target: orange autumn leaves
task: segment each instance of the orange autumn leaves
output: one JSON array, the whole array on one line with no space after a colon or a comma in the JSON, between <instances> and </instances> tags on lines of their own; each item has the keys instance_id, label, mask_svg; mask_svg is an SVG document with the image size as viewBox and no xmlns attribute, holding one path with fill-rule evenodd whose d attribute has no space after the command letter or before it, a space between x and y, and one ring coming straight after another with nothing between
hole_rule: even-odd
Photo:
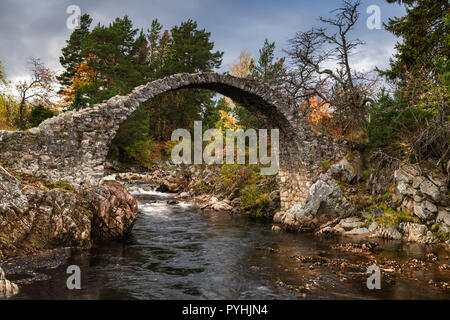
<instances>
[{"instance_id":1,"label":"orange autumn leaves","mask_svg":"<svg viewBox=\"0 0 450 320\"><path fill-rule=\"evenodd\" d=\"M64 103L69 104L74 101L76 92L82 92L83 89L90 86L94 84L96 78L96 74L94 70L90 69L87 62L82 62L78 67L76 71L75 75L72 79L71 85L66 88L62 91L64 98Z\"/></svg>"},{"instance_id":2,"label":"orange autumn leaves","mask_svg":"<svg viewBox=\"0 0 450 320\"><path fill-rule=\"evenodd\" d=\"M329 112L330 110L330 104L325 102L319 97L311 97L299 105L299 108L304 115L305 113L305 121L313 125L313 126L317 126L321 124L328 123L332 116Z\"/></svg>"}]
</instances>

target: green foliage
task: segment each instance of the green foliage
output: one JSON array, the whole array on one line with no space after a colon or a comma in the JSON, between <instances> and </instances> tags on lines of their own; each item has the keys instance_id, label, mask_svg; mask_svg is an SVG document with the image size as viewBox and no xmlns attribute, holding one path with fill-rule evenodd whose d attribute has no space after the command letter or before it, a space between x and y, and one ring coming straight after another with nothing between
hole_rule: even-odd
<instances>
[{"instance_id":1,"label":"green foliage","mask_svg":"<svg viewBox=\"0 0 450 320\"><path fill-rule=\"evenodd\" d=\"M208 192L213 191L220 194L237 196L241 199L241 210L246 213L258 216L273 214L273 208L270 208L271 200L269 196L271 192L277 189L277 184L274 176L265 176L261 175L259 165L254 165L224 164L221 168L220 173L214 184L213 188L207 188Z\"/></svg>"},{"instance_id":2,"label":"green foliage","mask_svg":"<svg viewBox=\"0 0 450 320\"><path fill-rule=\"evenodd\" d=\"M245 130L251 128L256 128L260 127L260 124L256 117L246 108L239 104L235 103L235 107L233 111L236 116L237 120L237 124L243 128L243 130Z\"/></svg>"},{"instance_id":3,"label":"green foliage","mask_svg":"<svg viewBox=\"0 0 450 320\"><path fill-rule=\"evenodd\" d=\"M322 162L322 165L325 170L327 170L331 167L331 163L326 161Z\"/></svg>"},{"instance_id":4,"label":"green foliage","mask_svg":"<svg viewBox=\"0 0 450 320\"><path fill-rule=\"evenodd\" d=\"M196 22L188 19L186 22L182 22L180 26L174 26L171 30L171 40L168 46L170 54L163 68L163 74L160 76L166 76L172 74L186 72L186 73L203 72L211 71L215 68L220 67L222 60L223 52L212 52L214 45L210 40L210 33L203 29L199 30Z\"/></svg>"},{"instance_id":5,"label":"green foliage","mask_svg":"<svg viewBox=\"0 0 450 320\"><path fill-rule=\"evenodd\" d=\"M370 121L367 125L366 128L370 145L378 147L387 145L391 143L398 127L398 118L401 112L397 102L390 96L383 92L377 102L377 106L369 106Z\"/></svg>"},{"instance_id":6,"label":"green foliage","mask_svg":"<svg viewBox=\"0 0 450 320\"><path fill-rule=\"evenodd\" d=\"M67 45L62 50L62 54L60 58L60 63L65 69L63 73L56 78L60 81L62 86L69 86L72 82L72 80L78 67L85 59L81 52L82 48L82 44L85 39L89 34L89 29L92 22L91 17L87 14L85 14L80 17L80 22L79 27L74 30L71 35L68 41L66 41Z\"/></svg>"},{"instance_id":7,"label":"green foliage","mask_svg":"<svg viewBox=\"0 0 450 320\"><path fill-rule=\"evenodd\" d=\"M437 230L434 234L439 240L439 241L444 242L450 239L450 233L445 232L441 230Z\"/></svg>"},{"instance_id":8,"label":"green foliage","mask_svg":"<svg viewBox=\"0 0 450 320\"><path fill-rule=\"evenodd\" d=\"M144 165L148 165L150 154L150 149L152 145L152 140L148 130L149 123L145 108L145 104L134 112L120 127L115 137L112 142L110 152L115 158L124 163L135 162L139 162Z\"/></svg>"},{"instance_id":9,"label":"green foliage","mask_svg":"<svg viewBox=\"0 0 450 320\"><path fill-rule=\"evenodd\" d=\"M258 178L259 178L256 166L248 166L236 164L226 164L222 165L219 177L216 181L215 186L215 190L222 193L227 194L231 194L235 189L240 190L244 187L249 184L258 182Z\"/></svg>"},{"instance_id":10,"label":"green foliage","mask_svg":"<svg viewBox=\"0 0 450 320\"><path fill-rule=\"evenodd\" d=\"M369 107L370 121L366 127L369 140L369 145L377 147L381 147L386 146L400 140L406 135L411 134L420 128L425 126L433 117L433 110L419 106L412 107L408 107L408 102L402 95L400 91L396 92L393 97L382 90L377 101L377 106L371 105Z\"/></svg>"},{"instance_id":11,"label":"green foliage","mask_svg":"<svg viewBox=\"0 0 450 320\"><path fill-rule=\"evenodd\" d=\"M401 223L405 222L420 223L420 219L417 217L409 213L401 211L397 211L388 206L386 203L383 202L369 207L368 210L373 210L380 207L383 211L382 217L370 217L368 220L369 224L373 222L377 222L378 224L382 224L386 226L395 226L397 229Z\"/></svg>"},{"instance_id":12,"label":"green foliage","mask_svg":"<svg viewBox=\"0 0 450 320\"><path fill-rule=\"evenodd\" d=\"M37 127L37 126L45 120L54 116L54 112L48 109L41 105L38 105L33 108L28 119L29 128Z\"/></svg>"},{"instance_id":13,"label":"green foliage","mask_svg":"<svg viewBox=\"0 0 450 320\"><path fill-rule=\"evenodd\" d=\"M127 153L129 157L135 160L139 161L140 164L145 166L146 165L150 165L149 160L151 153L151 148L153 144L151 139L149 139L145 141L136 141L129 145L124 147L124 149Z\"/></svg>"},{"instance_id":14,"label":"green foliage","mask_svg":"<svg viewBox=\"0 0 450 320\"><path fill-rule=\"evenodd\" d=\"M135 87L149 81L182 72L208 72L220 66L223 52L213 51L214 43L210 41L210 33L198 28L197 23L191 20L184 22L167 32L155 18L146 33L133 27L132 21L127 17L117 18L108 26L98 24L91 30L92 19L87 15L82 15L80 27L73 32L62 51L60 61L65 70L58 78L71 102L69 109L78 109L91 106L115 95L126 95ZM176 128L191 128L194 120L201 120L203 115L207 115L209 126L215 119L213 93L206 90L190 89L167 93L159 96L148 102L145 107L127 120L120 128L117 136L113 141L111 153L123 161L147 161L152 141L165 141L170 139L171 133Z\"/></svg>"},{"instance_id":15,"label":"green foliage","mask_svg":"<svg viewBox=\"0 0 450 320\"><path fill-rule=\"evenodd\" d=\"M60 188L58 189L63 189L69 191L74 191L74 187L65 181L59 181L55 183L43 182L43 183L47 188L51 189Z\"/></svg>"},{"instance_id":16,"label":"green foliage","mask_svg":"<svg viewBox=\"0 0 450 320\"><path fill-rule=\"evenodd\" d=\"M449 16L450 18L449 4L448 0L401 0L407 6L406 15L402 17L391 18L385 28L401 39L396 45L397 52L391 61L389 70L382 72L391 79L402 79L406 70L413 72L435 70L434 65L439 58L447 56L450 49ZM431 73L430 76L439 77L436 73ZM396 2L396 0L388 0L388 2Z\"/></svg>"},{"instance_id":17,"label":"green foliage","mask_svg":"<svg viewBox=\"0 0 450 320\"><path fill-rule=\"evenodd\" d=\"M284 64L284 58L276 59L274 54L275 48L275 42L269 42L268 39L265 39L263 46L259 51L259 57L257 63L252 62L250 66L250 72L253 77L260 79L265 82L273 84L276 84L280 79L284 73L283 62Z\"/></svg>"},{"instance_id":18,"label":"green foliage","mask_svg":"<svg viewBox=\"0 0 450 320\"><path fill-rule=\"evenodd\" d=\"M146 82L151 79L148 74L149 68L146 57L147 53L147 41L145 35L137 29L133 28L131 20L126 16L123 18L116 18L114 22L108 26L104 26L98 25L83 39L81 47L81 54L86 61L89 68L95 71L97 76L93 84L85 88L84 94L88 95L88 106L97 103L116 95L126 95L136 86Z\"/></svg>"},{"instance_id":19,"label":"green foliage","mask_svg":"<svg viewBox=\"0 0 450 320\"><path fill-rule=\"evenodd\" d=\"M250 212L256 216L261 216L269 213L268 210L271 202L268 193L261 192L256 184L251 184L244 187L240 192L241 205L241 209L245 212Z\"/></svg>"},{"instance_id":20,"label":"green foliage","mask_svg":"<svg viewBox=\"0 0 450 320\"><path fill-rule=\"evenodd\" d=\"M216 124L220 119L220 115L219 110L224 110L224 108L223 99L219 99L216 103L211 103L206 105L202 114L202 129L205 131L209 129L213 129L216 128Z\"/></svg>"}]
</instances>

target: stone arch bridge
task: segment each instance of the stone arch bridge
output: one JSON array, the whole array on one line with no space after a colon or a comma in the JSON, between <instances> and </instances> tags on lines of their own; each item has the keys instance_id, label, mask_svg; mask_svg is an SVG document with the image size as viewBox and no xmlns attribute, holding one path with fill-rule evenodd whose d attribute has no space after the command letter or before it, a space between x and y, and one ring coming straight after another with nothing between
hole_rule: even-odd
<instances>
[{"instance_id":1,"label":"stone arch bridge","mask_svg":"<svg viewBox=\"0 0 450 320\"><path fill-rule=\"evenodd\" d=\"M185 88L198 88L212 90L231 98L247 108L269 129L278 128L280 132L280 168L278 174L282 211L297 203L304 203L310 185L316 180L322 169L322 162L342 158L345 154L345 148L328 137L317 135L310 130L290 99L258 80L211 73L177 74L137 87L128 96L116 96L93 107L76 112L72 111L66 112L45 121L35 128L25 131L0 131L0 164L16 173L29 175L52 182L63 181L73 184L97 184L104 175L104 165L111 142L120 126L141 104L158 95L170 91Z\"/></svg>"}]
</instances>

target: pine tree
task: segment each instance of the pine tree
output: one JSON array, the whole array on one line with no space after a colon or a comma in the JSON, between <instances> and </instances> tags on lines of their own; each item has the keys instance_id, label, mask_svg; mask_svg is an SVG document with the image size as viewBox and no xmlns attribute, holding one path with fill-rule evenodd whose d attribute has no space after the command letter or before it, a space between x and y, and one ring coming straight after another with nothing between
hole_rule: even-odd
<instances>
[{"instance_id":1,"label":"pine tree","mask_svg":"<svg viewBox=\"0 0 450 320\"><path fill-rule=\"evenodd\" d=\"M118 18L111 24L107 27L99 25L95 27L83 43L82 48L82 54L89 57L88 66L98 74L97 82L97 86L103 90L91 91L92 103L96 103L117 94L123 95L127 94L136 86L146 82L150 78L147 74L147 40L143 33L133 27L131 20L126 16L123 18Z\"/></svg>"},{"instance_id":2,"label":"pine tree","mask_svg":"<svg viewBox=\"0 0 450 320\"><path fill-rule=\"evenodd\" d=\"M390 69L382 72L385 75L390 79L403 79L406 70L413 73L420 71L424 71L433 75L433 71L438 60L448 56L450 49L449 19L450 15L448 0L386 0L391 3L398 2L407 5L407 13L404 17L390 19L385 28L401 39L396 45L397 52L391 60L390 65Z\"/></svg>"},{"instance_id":3,"label":"pine tree","mask_svg":"<svg viewBox=\"0 0 450 320\"><path fill-rule=\"evenodd\" d=\"M279 81L283 73L283 68L284 58L275 59L274 50L275 52L275 42L269 42L268 39L265 39L263 47L259 51L259 57L257 63L251 63L250 71L253 77L258 78L264 81L264 82L274 84Z\"/></svg>"},{"instance_id":4,"label":"pine tree","mask_svg":"<svg viewBox=\"0 0 450 320\"><path fill-rule=\"evenodd\" d=\"M60 58L60 63L65 69L63 73L56 78L64 88L71 85L77 69L81 63L85 62L85 57L82 56L81 51L82 42L90 32L89 30L92 20L88 14L85 14L80 17L80 26L72 32L70 38L66 42L67 46L62 49L62 55Z\"/></svg>"},{"instance_id":5,"label":"pine tree","mask_svg":"<svg viewBox=\"0 0 450 320\"><path fill-rule=\"evenodd\" d=\"M166 74L172 74L186 72L186 73L205 72L211 71L215 68L220 67L222 60L223 52L212 52L214 45L214 43L210 41L210 33L205 31L205 29L197 30L197 23L191 20L189 20L178 26L176 26L171 29L171 34L172 40L169 47L170 47L171 54L165 66Z\"/></svg>"}]
</instances>

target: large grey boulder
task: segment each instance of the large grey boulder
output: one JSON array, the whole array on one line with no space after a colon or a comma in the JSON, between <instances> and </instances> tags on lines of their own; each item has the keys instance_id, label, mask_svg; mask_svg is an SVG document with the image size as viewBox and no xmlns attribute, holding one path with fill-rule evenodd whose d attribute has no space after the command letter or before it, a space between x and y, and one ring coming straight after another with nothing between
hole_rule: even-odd
<instances>
[{"instance_id":1,"label":"large grey boulder","mask_svg":"<svg viewBox=\"0 0 450 320\"><path fill-rule=\"evenodd\" d=\"M365 224L357 217L350 217L348 218L342 219L339 223L340 226L346 230L350 230L355 228L359 228L363 226Z\"/></svg>"},{"instance_id":2,"label":"large grey boulder","mask_svg":"<svg viewBox=\"0 0 450 320\"><path fill-rule=\"evenodd\" d=\"M345 234L350 235L361 235L370 233L369 229L364 227L362 228L355 228L351 230L346 232Z\"/></svg>"},{"instance_id":3,"label":"large grey boulder","mask_svg":"<svg viewBox=\"0 0 450 320\"><path fill-rule=\"evenodd\" d=\"M14 207L19 209L27 206L28 202L26 197L22 193L20 189L20 182L14 177L7 172L4 168L0 166L0 210L6 210L7 208Z\"/></svg>"},{"instance_id":4,"label":"large grey boulder","mask_svg":"<svg viewBox=\"0 0 450 320\"><path fill-rule=\"evenodd\" d=\"M128 236L132 229L136 220L138 212L138 205L137 201L127 190L123 185L116 181L105 181L101 186L92 188L87 190L79 190L79 192L89 199L94 208L93 213L91 236L96 240L115 240L122 239Z\"/></svg>"},{"instance_id":5,"label":"large grey boulder","mask_svg":"<svg viewBox=\"0 0 450 320\"><path fill-rule=\"evenodd\" d=\"M376 230L376 235L382 238L396 240L401 240L402 238L402 234L393 226L389 226L379 225Z\"/></svg>"},{"instance_id":6,"label":"large grey boulder","mask_svg":"<svg viewBox=\"0 0 450 320\"><path fill-rule=\"evenodd\" d=\"M329 173L331 174L342 181L349 183L353 181L357 176L358 172L354 165L349 162L345 157L344 159L343 159L337 163L332 165L329 169Z\"/></svg>"},{"instance_id":7,"label":"large grey boulder","mask_svg":"<svg viewBox=\"0 0 450 320\"><path fill-rule=\"evenodd\" d=\"M440 190L439 189L435 184L428 180L424 180L420 185L420 191L424 194L430 196L435 202L439 202L441 198Z\"/></svg>"},{"instance_id":8,"label":"large grey boulder","mask_svg":"<svg viewBox=\"0 0 450 320\"><path fill-rule=\"evenodd\" d=\"M432 221L436 218L437 208L432 202L428 201L425 201L421 202L414 202L414 214L423 220L428 221Z\"/></svg>"},{"instance_id":9,"label":"large grey boulder","mask_svg":"<svg viewBox=\"0 0 450 320\"><path fill-rule=\"evenodd\" d=\"M421 174L420 168L416 165L405 165L394 172L394 177L397 181L401 181L406 183L407 184L411 184L413 181L414 177L422 175Z\"/></svg>"},{"instance_id":10,"label":"large grey boulder","mask_svg":"<svg viewBox=\"0 0 450 320\"><path fill-rule=\"evenodd\" d=\"M353 211L351 205L343 195L342 191L338 184L327 174L322 174L319 179L310 187L305 204L296 204L285 212L279 212L274 217L274 221L284 224L287 229L301 231L312 232L316 230L322 225L336 218L349 214Z\"/></svg>"},{"instance_id":11,"label":"large grey boulder","mask_svg":"<svg viewBox=\"0 0 450 320\"><path fill-rule=\"evenodd\" d=\"M50 189L38 184L26 184L22 186L18 180L12 177L4 170L0 170L0 185L2 204L0 208L0 261L14 257L38 253L44 250L65 247L90 247L93 237L100 240L122 238L128 234L132 227L137 214L137 202L120 183L113 181L107 181L101 186L91 189L66 190L59 188Z\"/></svg>"},{"instance_id":12,"label":"large grey boulder","mask_svg":"<svg viewBox=\"0 0 450 320\"><path fill-rule=\"evenodd\" d=\"M440 231L441 230L445 232L450 233L450 213L447 209L443 208L439 208L438 214L435 222L439 224Z\"/></svg>"},{"instance_id":13,"label":"large grey boulder","mask_svg":"<svg viewBox=\"0 0 450 320\"><path fill-rule=\"evenodd\" d=\"M427 243L436 243L440 241L433 235L431 231L429 231L425 225L407 222L408 223L402 223L398 226L403 233L405 240L410 242Z\"/></svg>"},{"instance_id":14,"label":"large grey boulder","mask_svg":"<svg viewBox=\"0 0 450 320\"><path fill-rule=\"evenodd\" d=\"M397 186L397 191L403 196L413 196L415 195L415 191L410 185L403 181L400 181Z\"/></svg>"}]
</instances>

